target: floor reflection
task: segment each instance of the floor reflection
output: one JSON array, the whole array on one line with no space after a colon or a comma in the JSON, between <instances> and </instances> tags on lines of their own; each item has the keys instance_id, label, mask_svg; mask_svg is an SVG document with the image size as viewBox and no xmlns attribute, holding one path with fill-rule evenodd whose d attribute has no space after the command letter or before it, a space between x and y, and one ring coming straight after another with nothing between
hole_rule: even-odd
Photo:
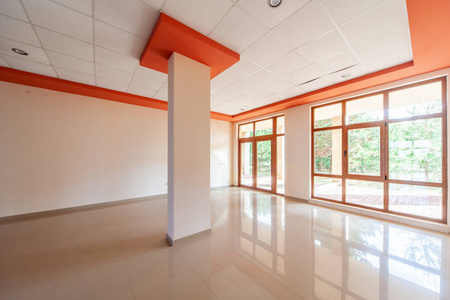
<instances>
[{"instance_id":1,"label":"floor reflection","mask_svg":"<svg viewBox=\"0 0 450 300\"><path fill-rule=\"evenodd\" d=\"M336 211L295 202L287 201L282 197L242 190L240 199L238 219L239 225L238 245L239 253L281 280L286 286L304 298L310 299L449 299L446 267L442 262L446 261L448 236Z\"/></svg>"}]
</instances>

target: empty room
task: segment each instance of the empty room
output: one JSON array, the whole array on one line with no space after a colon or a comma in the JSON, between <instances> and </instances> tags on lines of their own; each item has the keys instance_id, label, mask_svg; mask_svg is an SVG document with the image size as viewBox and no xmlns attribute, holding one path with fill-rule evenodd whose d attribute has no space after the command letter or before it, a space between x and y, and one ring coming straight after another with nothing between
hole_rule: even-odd
<instances>
[{"instance_id":1,"label":"empty room","mask_svg":"<svg viewBox=\"0 0 450 300\"><path fill-rule=\"evenodd\" d=\"M450 233L448 195L448 110L450 63L450 0L0 0L0 300L106 299L209 299L450 300Z\"/></svg>"}]
</instances>

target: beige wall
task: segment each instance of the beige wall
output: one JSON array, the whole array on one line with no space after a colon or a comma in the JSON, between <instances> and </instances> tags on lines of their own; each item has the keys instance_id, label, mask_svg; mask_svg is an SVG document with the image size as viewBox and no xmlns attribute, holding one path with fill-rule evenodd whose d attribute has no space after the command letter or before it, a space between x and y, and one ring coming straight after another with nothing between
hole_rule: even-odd
<instances>
[{"instance_id":1,"label":"beige wall","mask_svg":"<svg viewBox=\"0 0 450 300\"><path fill-rule=\"evenodd\" d=\"M4 82L0 82L0 217L86 205L167 193L167 112L163 111L88 97L63 93ZM231 145L225 145L229 140L231 124L226 122L211 120L212 152L220 151L222 160L211 163L211 184L215 186L230 185Z\"/></svg>"}]
</instances>

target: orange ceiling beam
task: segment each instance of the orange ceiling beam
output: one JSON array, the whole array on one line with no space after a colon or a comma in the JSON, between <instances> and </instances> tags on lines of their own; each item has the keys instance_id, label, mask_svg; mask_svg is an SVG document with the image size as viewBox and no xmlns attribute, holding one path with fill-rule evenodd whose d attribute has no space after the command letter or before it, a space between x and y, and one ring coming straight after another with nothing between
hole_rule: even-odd
<instances>
[{"instance_id":1,"label":"orange ceiling beam","mask_svg":"<svg viewBox=\"0 0 450 300\"><path fill-rule=\"evenodd\" d=\"M0 67L0 81L2 81L19 84L62 92L103 99L118 102L130 104L162 110L168 110L168 103L164 101L149 98L140 96L93 86L41 75L22 71L4 67ZM221 120L231 122L232 117L228 115L215 112L211 112L211 119Z\"/></svg>"},{"instance_id":2,"label":"orange ceiling beam","mask_svg":"<svg viewBox=\"0 0 450 300\"><path fill-rule=\"evenodd\" d=\"M221 73L240 60L240 55L233 51L203 35L187 26L168 16L163 13L161 13L140 60L140 65L164 73L168 74L168 61L174 51L178 53L210 67L211 71L211 79Z\"/></svg>"},{"instance_id":3,"label":"orange ceiling beam","mask_svg":"<svg viewBox=\"0 0 450 300\"><path fill-rule=\"evenodd\" d=\"M247 119L301 105L322 100L388 83L426 73L450 67L450 18L448 15L450 11L450 0L435 0L431 1L417 0L406 0L408 14L412 48L414 61L360 77L355 79L308 93L233 116L233 122L241 121Z\"/></svg>"}]
</instances>

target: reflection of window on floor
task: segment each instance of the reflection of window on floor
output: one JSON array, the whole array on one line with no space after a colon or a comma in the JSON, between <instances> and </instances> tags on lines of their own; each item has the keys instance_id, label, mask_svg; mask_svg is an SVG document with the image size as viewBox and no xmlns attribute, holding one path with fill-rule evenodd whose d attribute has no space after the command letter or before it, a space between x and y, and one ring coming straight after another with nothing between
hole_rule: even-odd
<instances>
[{"instance_id":1,"label":"reflection of window on floor","mask_svg":"<svg viewBox=\"0 0 450 300\"><path fill-rule=\"evenodd\" d=\"M328 213L314 209L314 241L313 250L314 272L313 291L317 299L332 299L340 292L343 299L446 299L443 277L445 270L441 270L441 255L443 255L442 240L438 237L423 234L394 225L385 224L353 216L351 217ZM363 281L371 284L361 284Z\"/></svg>"},{"instance_id":2,"label":"reflection of window on floor","mask_svg":"<svg viewBox=\"0 0 450 300\"><path fill-rule=\"evenodd\" d=\"M445 190L447 186L446 159L446 119L445 78L439 78L416 84L379 92L369 95L314 107L312 111L313 124L312 137L312 197L323 200L335 201L345 204L445 223L447 219L446 205L447 201Z\"/></svg>"},{"instance_id":3,"label":"reflection of window on floor","mask_svg":"<svg viewBox=\"0 0 450 300\"><path fill-rule=\"evenodd\" d=\"M240 208L241 212L239 215L240 231L239 238L239 250L246 255L248 255L262 266L279 276L284 276L284 230L285 226L284 207L284 199L277 199L277 197L263 194L257 194L247 191L242 191Z\"/></svg>"}]
</instances>

